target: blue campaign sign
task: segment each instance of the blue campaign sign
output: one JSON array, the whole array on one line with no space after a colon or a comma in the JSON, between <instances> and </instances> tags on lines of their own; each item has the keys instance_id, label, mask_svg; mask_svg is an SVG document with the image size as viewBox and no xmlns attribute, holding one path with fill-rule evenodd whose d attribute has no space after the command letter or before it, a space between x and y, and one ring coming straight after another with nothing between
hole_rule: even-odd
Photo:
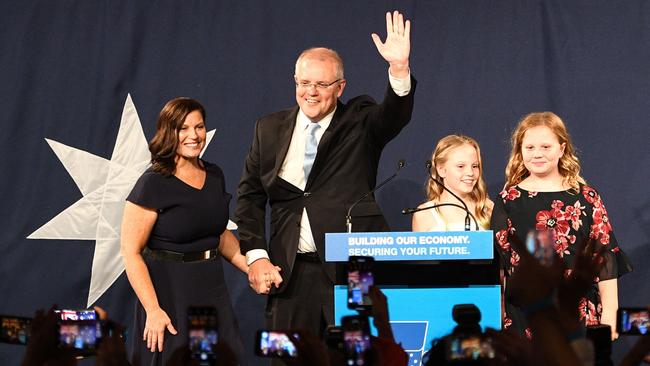
<instances>
[{"instance_id":1,"label":"blue campaign sign","mask_svg":"<svg viewBox=\"0 0 650 366\"><path fill-rule=\"evenodd\" d=\"M499 285L482 285L477 286L434 288L421 288L389 286L380 288L387 298L391 325L396 341L400 343L409 356L409 365L419 365L423 354L430 348L433 340L451 333L456 325L452 317L453 306L457 304L475 304L481 312L481 319L479 323L483 330L487 327L501 329L501 290ZM335 321L340 325L341 316L356 314L356 311L347 308L347 286L335 286L334 294L335 298ZM376 328L371 331L376 335Z\"/></svg>"},{"instance_id":2,"label":"blue campaign sign","mask_svg":"<svg viewBox=\"0 0 650 366\"><path fill-rule=\"evenodd\" d=\"M335 262L347 261L349 256L372 256L378 261L411 261L444 260L480 260L493 258L493 237L491 229L484 231L456 231L434 232L385 232L363 233L326 233L326 261Z\"/></svg>"}]
</instances>

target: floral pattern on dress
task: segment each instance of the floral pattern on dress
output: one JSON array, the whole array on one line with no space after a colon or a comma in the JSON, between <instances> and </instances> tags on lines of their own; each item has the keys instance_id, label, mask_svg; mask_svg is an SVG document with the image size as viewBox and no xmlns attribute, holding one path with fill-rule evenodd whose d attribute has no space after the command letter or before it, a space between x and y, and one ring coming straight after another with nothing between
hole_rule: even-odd
<instances>
[{"instance_id":1,"label":"floral pattern on dress","mask_svg":"<svg viewBox=\"0 0 650 366\"><path fill-rule=\"evenodd\" d=\"M586 200L594 206L592 217L594 222L591 226L591 237L598 240L601 244L606 245L610 243L610 233L612 230L607 211L602 201L600 196L595 189L587 186L582 186L582 193Z\"/></svg>"},{"instance_id":2,"label":"floral pattern on dress","mask_svg":"<svg viewBox=\"0 0 650 366\"><path fill-rule=\"evenodd\" d=\"M519 256L511 245L509 235L517 235L523 243L529 230L550 230L553 235L555 252L565 265L565 276L570 275L574 260L575 245L588 238L595 238L613 255L608 258L616 261L615 265L607 266L595 277L592 286L580 304L580 319L587 325L599 324L602 310L598 288L598 282L602 280L614 279L632 270L630 262L620 249L613 233L609 218L601 197L595 189L586 185L581 185L579 189L556 192L529 192L517 186L508 187L499 193L502 199L496 201L491 224L506 273L510 276L519 263ZM526 321L521 311L510 303L505 302L504 327L512 327L525 335L527 328ZM506 276L506 290L508 278Z\"/></svg>"},{"instance_id":3,"label":"floral pattern on dress","mask_svg":"<svg viewBox=\"0 0 650 366\"><path fill-rule=\"evenodd\" d=\"M599 325L601 317L602 311L602 303L595 304L587 299L588 298L583 297L580 301L579 306L579 317L580 321L586 323L584 324L588 326L595 325Z\"/></svg>"},{"instance_id":4,"label":"floral pattern on dress","mask_svg":"<svg viewBox=\"0 0 650 366\"><path fill-rule=\"evenodd\" d=\"M504 203L507 201L511 201L520 197L521 194L519 190L518 191L515 187L511 187L507 190L503 190L500 194L502 198Z\"/></svg>"},{"instance_id":5,"label":"floral pattern on dress","mask_svg":"<svg viewBox=\"0 0 650 366\"><path fill-rule=\"evenodd\" d=\"M584 214L585 206L581 205L580 201L576 199L576 202L572 205L568 205L565 210L565 214L571 222L571 226L574 230L578 230L583 224L581 216L583 215L587 216L585 212Z\"/></svg>"},{"instance_id":6,"label":"floral pattern on dress","mask_svg":"<svg viewBox=\"0 0 650 366\"><path fill-rule=\"evenodd\" d=\"M584 208L578 200L574 205L567 205L566 208L564 202L557 200L553 200L551 204L551 210L539 210L536 215L536 230L550 230L553 235L555 251L561 258L566 254L571 254L568 249L570 245L576 243L576 235L570 233L571 229L578 230L582 224L580 215L584 214Z\"/></svg>"},{"instance_id":7,"label":"floral pattern on dress","mask_svg":"<svg viewBox=\"0 0 650 366\"><path fill-rule=\"evenodd\" d=\"M512 226L511 220L509 218L507 221L507 227L508 228L497 231L495 235L496 238L498 243L502 250L506 251L510 251L511 250L511 246L508 239L508 236L514 233L514 229Z\"/></svg>"},{"instance_id":8,"label":"floral pattern on dress","mask_svg":"<svg viewBox=\"0 0 650 366\"><path fill-rule=\"evenodd\" d=\"M528 326L525 330L525 335L528 340L532 340L533 335L532 332L531 328L529 327Z\"/></svg>"}]
</instances>

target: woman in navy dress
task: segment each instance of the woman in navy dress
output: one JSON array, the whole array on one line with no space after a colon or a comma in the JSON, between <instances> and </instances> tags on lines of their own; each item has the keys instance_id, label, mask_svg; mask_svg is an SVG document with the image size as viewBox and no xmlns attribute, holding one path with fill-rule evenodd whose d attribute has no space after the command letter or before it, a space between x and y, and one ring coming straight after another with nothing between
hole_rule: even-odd
<instances>
[{"instance_id":1,"label":"woman in navy dress","mask_svg":"<svg viewBox=\"0 0 650 366\"><path fill-rule=\"evenodd\" d=\"M509 236L516 235L523 243L529 231L541 230L552 234L555 255L563 261L566 276L570 274L577 245L589 237L595 239L598 245L604 249L605 266L595 278L592 287L579 303L580 320L585 325L607 324L611 326L612 337L616 338L615 330L618 301L617 278L632 270L631 264L618 245L601 195L581 177L579 161L563 121L552 112L529 113L519 124L511 137L512 149L506 172L506 184L495 204L491 221L491 226L505 262L505 291L508 292L508 278L516 269L519 262L519 255L511 246ZM506 303L504 328L512 327L530 336L523 313L512 304Z\"/></svg>"},{"instance_id":2,"label":"woman in navy dress","mask_svg":"<svg viewBox=\"0 0 650 366\"><path fill-rule=\"evenodd\" d=\"M227 229L230 195L225 190L224 177L220 167L199 159L206 142L205 112L201 104L191 98L177 98L168 102L161 111L157 123L157 131L149 146L152 156L152 166L143 173L128 196L124 211L121 233L121 250L128 279L138 298L130 347L132 365L164 365L178 348L186 347L188 338L187 309L191 306L212 306L217 309L219 338L228 344L238 357L240 363L244 363L243 347L223 275L221 256L246 273L245 258L241 255L237 238Z\"/></svg>"}]
</instances>

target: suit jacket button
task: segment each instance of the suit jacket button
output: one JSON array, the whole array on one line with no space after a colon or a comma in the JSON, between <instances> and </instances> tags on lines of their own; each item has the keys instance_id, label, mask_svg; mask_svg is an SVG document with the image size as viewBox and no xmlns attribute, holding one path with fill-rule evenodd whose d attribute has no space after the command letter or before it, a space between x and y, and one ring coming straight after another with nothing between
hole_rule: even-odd
<instances>
[{"instance_id":1,"label":"suit jacket button","mask_svg":"<svg viewBox=\"0 0 650 366\"><path fill-rule=\"evenodd\" d=\"M311 192L305 192L304 191L303 196L307 198L311 196Z\"/></svg>"}]
</instances>

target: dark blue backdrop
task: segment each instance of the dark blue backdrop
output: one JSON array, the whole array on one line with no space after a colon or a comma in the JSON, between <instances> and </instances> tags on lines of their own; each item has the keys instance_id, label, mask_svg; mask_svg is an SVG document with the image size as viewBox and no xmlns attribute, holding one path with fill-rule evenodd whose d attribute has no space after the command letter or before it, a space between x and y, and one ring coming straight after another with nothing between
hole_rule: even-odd
<instances>
[{"instance_id":1,"label":"dark blue backdrop","mask_svg":"<svg viewBox=\"0 0 650 366\"><path fill-rule=\"evenodd\" d=\"M650 134L650 2L646 0L612 1L513 1L291 1L26 1L0 3L0 144L1 198L0 221L5 225L0 235L0 313L30 316L36 309L58 304L73 307L86 306L95 242L92 237L87 240L29 240L25 238L83 196L44 138L48 138L109 160L114 148L126 94L131 94L147 139L153 136L156 115L166 100L182 95L198 98L208 109L208 126L219 130L204 157L223 166L229 191L234 194L257 116L293 105L293 63L301 49L321 44L338 50L346 62L347 88L343 99L364 93L381 98L387 81L386 66L371 41L370 32L385 33L384 12L398 7L413 21L411 68L419 82L413 121L384 152L379 178L389 175L400 157L411 163L394 182L377 195L393 229L407 230L411 222L399 210L423 202L424 163L439 137L456 132L472 135L481 143L486 176L493 198L502 185L510 132L520 117L531 111L552 110L565 119L579 152L586 179L600 190L609 210L617 237L637 269L620 281L620 305L647 305L650 228L649 163L647 141ZM252 294L243 275L226 270L246 345L251 343L254 330L262 324L262 298ZM123 274L98 301L118 320L130 323L133 294ZM24 348L0 344L0 364L17 364ZM630 339L617 340L613 349L617 358L629 347Z\"/></svg>"}]
</instances>

